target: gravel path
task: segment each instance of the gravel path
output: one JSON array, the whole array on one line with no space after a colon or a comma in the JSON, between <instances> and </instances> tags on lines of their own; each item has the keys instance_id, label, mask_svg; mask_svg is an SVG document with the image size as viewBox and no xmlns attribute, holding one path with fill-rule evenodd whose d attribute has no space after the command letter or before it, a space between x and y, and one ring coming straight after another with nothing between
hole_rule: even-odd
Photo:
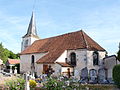
<instances>
[{"instance_id":1,"label":"gravel path","mask_svg":"<svg viewBox=\"0 0 120 90\"><path fill-rule=\"evenodd\" d=\"M0 72L0 85L3 84L1 85L5 84L5 82L9 80L17 78L14 76L9 77L3 76Z\"/></svg>"}]
</instances>

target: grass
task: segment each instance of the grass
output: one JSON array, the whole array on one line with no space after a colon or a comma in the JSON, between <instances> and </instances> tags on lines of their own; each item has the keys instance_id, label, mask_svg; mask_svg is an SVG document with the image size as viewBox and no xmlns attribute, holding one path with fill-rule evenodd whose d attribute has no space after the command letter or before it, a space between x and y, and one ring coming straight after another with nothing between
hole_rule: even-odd
<instances>
[{"instance_id":1,"label":"grass","mask_svg":"<svg viewBox=\"0 0 120 90\"><path fill-rule=\"evenodd\" d=\"M118 89L116 85L109 85L105 84L107 85L97 84L83 84L73 83L73 84L68 87L67 87L64 89L61 90L74 90L70 88L73 87L71 88L76 88L76 90L120 90L120 89ZM36 87L36 90L47 90L44 88Z\"/></svg>"}]
</instances>

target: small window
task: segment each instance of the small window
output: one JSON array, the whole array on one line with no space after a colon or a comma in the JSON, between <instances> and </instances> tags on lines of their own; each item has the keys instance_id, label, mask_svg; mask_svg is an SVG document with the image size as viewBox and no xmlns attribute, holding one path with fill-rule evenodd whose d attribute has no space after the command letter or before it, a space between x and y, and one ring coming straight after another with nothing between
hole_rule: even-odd
<instances>
[{"instance_id":1,"label":"small window","mask_svg":"<svg viewBox=\"0 0 120 90\"><path fill-rule=\"evenodd\" d=\"M93 51L93 65L98 65L99 59L99 54L96 50L94 53Z\"/></svg>"},{"instance_id":2,"label":"small window","mask_svg":"<svg viewBox=\"0 0 120 90\"><path fill-rule=\"evenodd\" d=\"M74 52L70 54L71 64L71 65L75 66L76 64L76 54Z\"/></svg>"},{"instance_id":3,"label":"small window","mask_svg":"<svg viewBox=\"0 0 120 90\"><path fill-rule=\"evenodd\" d=\"M32 55L31 60L31 64L34 64L34 58L35 60L34 55Z\"/></svg>"}]
</instances>

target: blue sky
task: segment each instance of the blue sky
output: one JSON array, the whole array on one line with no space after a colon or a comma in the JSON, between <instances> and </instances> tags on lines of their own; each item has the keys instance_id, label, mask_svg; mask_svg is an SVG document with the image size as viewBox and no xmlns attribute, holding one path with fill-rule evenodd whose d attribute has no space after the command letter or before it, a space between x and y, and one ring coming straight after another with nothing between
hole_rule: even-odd
<instances>
[{"instance_id":1,"label":"blue sky","mask_svg":"<svg viewBox=\"0 0 120 90\"><path fill-rule=\"evenodd\" d=\"M36 17L36 21L38 36L39 34L40 38L44 38L58 35L70 32L77 31L82 29L83 30L92 38L108 51L109 54L115 54L118 50L118 44L120 41L120 0L36 0L35 9L34 9ZM16 53L20 52L21 48L21 38L27 31L28 26L33 8L33 4L35 0L0 0L0 42L2 42L4 46L10 50L11 50Z\"/></svg>"}]
</instances>

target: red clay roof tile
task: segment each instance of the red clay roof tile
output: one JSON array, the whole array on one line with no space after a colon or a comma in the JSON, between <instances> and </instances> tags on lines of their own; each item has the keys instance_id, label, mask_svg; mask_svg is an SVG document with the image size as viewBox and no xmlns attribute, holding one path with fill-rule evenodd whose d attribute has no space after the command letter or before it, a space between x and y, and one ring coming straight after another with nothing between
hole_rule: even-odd
<instances>
[{"instance_id":1,"label":"red clay roof tile","mask_svg":"<svg viewBox=\"0 0 120 90\"><path fill-rule=\"evenodd\" d=\"M27 48L22 52L21 53L21 54L25 54L36 53L48 52L48 54L47 54L38 60L37 63L54 63L54 62L65 50L72 49L85 49L92 50L105 51L105 49L104 49L97 43L92 39L84 32L81 29L80 31L69 33L58 36L53 37L39 40L35 41L32 45Z\"/></svg>"},{"instance_id":2,"label":"red clay roof tile","mask_svg":"<svg viewBox=\"0 0 120 90\"><path fill-rule=\"evenodd\" d=\"M8 59L9 64L20 64L20 60L18 59Z\"/></svg>"}]
</instances>

